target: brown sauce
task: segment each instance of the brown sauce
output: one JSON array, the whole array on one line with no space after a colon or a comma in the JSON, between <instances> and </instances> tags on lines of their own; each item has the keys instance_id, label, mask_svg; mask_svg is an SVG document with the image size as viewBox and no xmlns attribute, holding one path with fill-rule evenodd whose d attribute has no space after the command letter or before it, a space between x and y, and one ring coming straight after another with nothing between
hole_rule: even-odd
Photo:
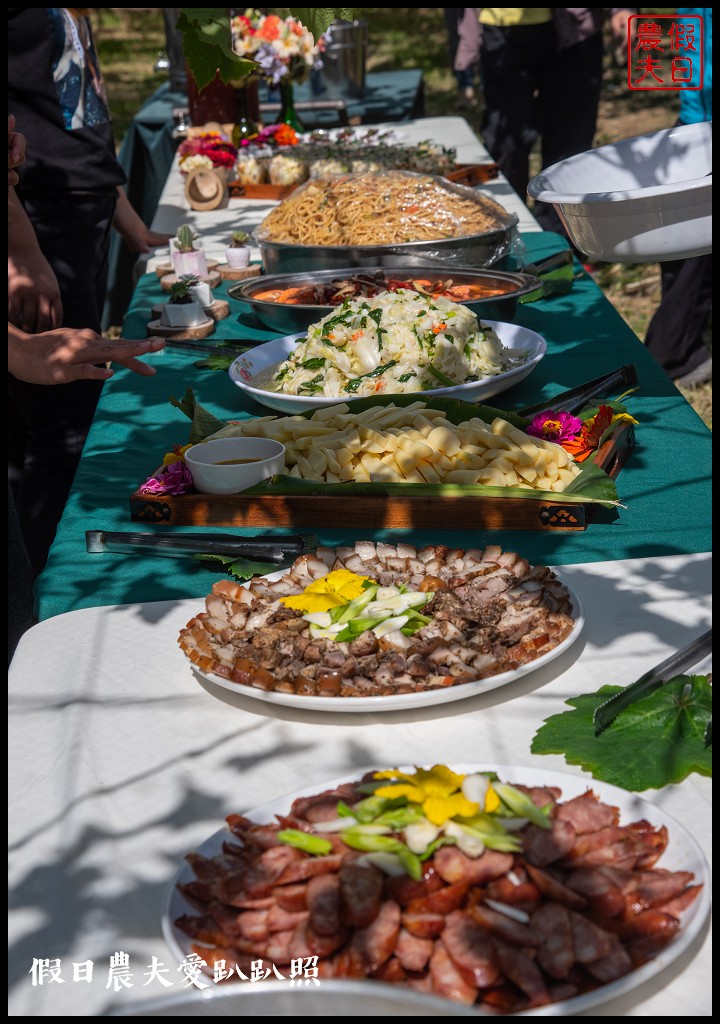
<instances>
[{"instance_id":1,"label":"brown sauce","mask_svg":"<svg viewBox=\"0 0 720 1024\"><path fill-rule=\"evenodd\" d=\"M218 465L235 465L256 463L264 460L257 458L241 458L239 459L232 459L219 461L213 464Z\"/></svg>"}]
</instances>

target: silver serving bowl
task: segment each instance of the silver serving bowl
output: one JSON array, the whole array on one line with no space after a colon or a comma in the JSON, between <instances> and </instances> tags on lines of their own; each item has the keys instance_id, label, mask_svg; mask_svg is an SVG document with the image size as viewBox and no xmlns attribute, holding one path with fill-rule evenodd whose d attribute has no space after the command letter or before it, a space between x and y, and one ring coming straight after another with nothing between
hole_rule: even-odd
<instances>
[{"instance_id":1,"label":"silver serving bowl","mask_svg":"<svg viewBox=\"0 0 720 1024\"><path fill-rule=\"evenodd\" d=\"M264 325L284 335L294 334L305 330L338 307L329 305L314 305L306 304L290 305L258 298L258 294L270 290L326 284L361 274L374 275L380 268L370 265L275 275L264 275L228 287L228 296L246 303ZM462 268L440 270L420 264L410 265L407 261L389 270L388 276L402 280L411 280L418 277L434 282L451 280L456 284L478 284L505 290L502 295L461 302L480 318L509 322L513 320L516 313L519 298L536 290L541 284L539 279L528 274L493 270L474 270Z\"/></svg>"},{"instance_id":2,"label":"silver serving bowl","mask_svg":"<svg viewBox=\"0 0 720 1024\"><path fill-rule=\"evenodd\" d=\"M433 264L451 270L456 267L486 268L498 263L509 254L512 242L512 232L518 222L517 214L507 214L509 223L484 233L453 238L401 243L396 245L358 246L312 246L256 239L265 271L269 274L297 272L312 269L336 269L352 266L390 267Z\"/></svg>"},{"instance_id":3,"label":"silver serving bowl","mask_svg":"<svg viewBox=\"0 0 720 1024\"><path fill-rule=\"evenodd\" d=\"M507 212L495 199L480 194L474 189L437 176L420 175L413 172L401 172L410 179L432 177L449 192L476 203L486 203L493 207L497 221L497 226L481 233L457 237L379 245L304 245L286 242L269 241L263 238L262 223L254 234L254 240L260 250L265 272L271 274L355 267L384 267L413 266L419 261L426 266L433 263L438 267L459 267L480 269L496 265L510 253L515 229L519 222L518 215Z\"/></svg>"}]
</instances>

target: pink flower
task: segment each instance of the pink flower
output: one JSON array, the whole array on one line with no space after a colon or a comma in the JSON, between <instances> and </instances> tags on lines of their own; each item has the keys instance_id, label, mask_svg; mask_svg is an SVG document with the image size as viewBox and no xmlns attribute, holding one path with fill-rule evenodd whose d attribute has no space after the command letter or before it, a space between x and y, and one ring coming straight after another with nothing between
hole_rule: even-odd
<instances>
[{"instance_id":1,"label":"pink flower","mask_svg":"<svg viewBox=\"0 0 720 1024\"><path fill-rule=\"evenodd\" d=\"M140 493L151 494L167 494L176 496L187 493L192 487L192 477L189 470L183 461L178 461L167 466L155 477L149 477L140 488Z\"/></svg>"},{"instance_id":2,"label":"pink flower","mask_svg":"<svg viewBox=\"0 0 720 1024\"><path fill-rule=\"evenodd\" d=\"M578 418L569 413L546 410L535 416L530 424L526 429L526 433L533 436L560 444L575 437L582 427L582 421Z\"/></svg>"}]
</instances>

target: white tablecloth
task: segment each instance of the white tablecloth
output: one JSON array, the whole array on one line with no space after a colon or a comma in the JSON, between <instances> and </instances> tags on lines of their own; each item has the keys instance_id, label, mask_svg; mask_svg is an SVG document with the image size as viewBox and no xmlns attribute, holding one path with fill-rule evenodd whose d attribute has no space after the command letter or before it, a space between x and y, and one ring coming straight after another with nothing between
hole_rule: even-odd
<instances>
[{"instance_id":1,"label":"white tablecloth","mask_svg":"<svg viewBox=\"0 0 720 1024\"><path fill-rule=\"evenodd\" d=\"M277 202L263 200L231 199L227 208L213 211L191 211L184 194L184 180L179 171L176 157L166 182L152 225L153 230L172 235L182 223L189 223L200 237L207 256L225 262L224 252L233 231L242 230L249 232L256 228ZM377 126L391 129L401 134L404 142L415 144L429 139L443 146L456 148L458 163L488 162L491 157L466 120L460 117L439 117ZM540 227L521 197L515 192L501 174L497 179L482 185L482 192L497 200L508 212L517 214L519 219L518 231L540 231ZM140 259L136 265L136 274L155 269L156 264L170 262L169 250L158 250L147 262ZM252 250L251 260L260 260L259 249Z\"/></svg>"},{"instance_id":2,"label":"white tablecloth","mask_svg":"<svg viewBox=\"0 0 720 1024\"><path fill-rule=\"evenodd\" d=\"M560 573L583 602L587 622L580 640L556 661L501 689L436 708L381 714L323 714L276 707L201 685L176 645L178 630L203 604L195 600L87 609L54 617L37 625L22 638L9 673L10 1014L21 1016L103 1015L111 1008L178 992L183 979L161 933L161 912L169 886L185 855L222 826L225 817L291 792L370 767L435 763L489 763L536 767L541 780L543 770L560 769L593 781L561 758L530 755L530 742L543 719L562 710L564 700L608 683L626 684L707 629L711 620L709 553L567 566ZM711 962L708 929L681 958L656 980L586 1015L690 1016L711 1015ZM676 817L693 834L709 859L711 844L711 780L694 775L681 784L642 794ZM133 987L107 988L111 955L128 953ZM62 981L32 986L32 961L59 960ZM169 968L172 989L144 977L154 956ZM73 980L74 964L94 963L92 981Z\"/></svg>"}]
</instances>

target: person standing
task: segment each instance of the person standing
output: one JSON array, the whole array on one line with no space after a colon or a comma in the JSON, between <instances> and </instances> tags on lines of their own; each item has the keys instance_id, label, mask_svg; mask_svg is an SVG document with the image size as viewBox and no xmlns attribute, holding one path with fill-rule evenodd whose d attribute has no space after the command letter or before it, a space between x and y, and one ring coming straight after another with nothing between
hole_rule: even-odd
<instances>
[{"instance_id":1,"label":"person standing","mask_svg":"<svg viewBox=\"0 0 720 1024\"><path fill-rule=\"evenodd\" d=\"M594 139L602 80L604 49L602 31L606 9L515 8L509 9L482 8L479 15L482 31L480 62L485 104L481 132L486 147L516 192L524 199L529 181L529 156L536 142L540 138L542 168L590 149ZM560 219L551 204L536 203L532 211L542 227L566 235ZM628 18L637 9L609 9L613 34L618 38L626 38Z\"/></svg>"},{"instance_id":2,"label":"person standing","mask_svg":"<svg viewBox=\"0 0 720 1024\"><path fill-rule=\"evenodd\" d=\"M8 369L17 379L44 386L60 384L82 379L106 380L114 374L107 363L115 361L140 374L152 376L156 370L135 357L146 353L157 352L165 346L161 338L150 338L139 342L109 341L89 330L58 329L34 335L27 334L8 323ZM35 622L32 593L33 571L23 539L12 492L8 484L8 666L21 637ZM11 114L8 119L8 190L14 189L19 182L18 168L24 163L26 156L26 140L24 135L15 131L15 118Z\"/></svg>"},{"instance_id":3,"label":"person standing","mask_svg":"<svg viewBox=\"0 0 720 1024\"><path fill-rule=\"evenodd\" d=\"M712 305L712 253L682 260L667 261L660 264L661 278L661 301L648 326L645 339L647 348L678 386L691 388L712 382L712 358L708 345ZM704 74L700 89L681 89L678 126L712 121L712 8L690 9L677 9L678 22L682 23L682 16L693 15L703 17Z\"/></svg>"},{"instance_id":4,"label":"person standing","mask_svg":"<svg viewBox=\"0 0 720 1024\"><path fill-rule=\"evenodd\" d=\"M479 9L454 9L444 8L443 12L447 31L450 60L457 86L456 108L462 109L470 107L475 100L475 77L478 68L481 30L478 19Z\"/></svg>"},{"instance_id":5,"label":"person standing","mask_svg":"<svg viewBox=\"0 0 720 1024\"><path fill-rule=\"evenodd\" d=\"M18 188L9 191L8 320L27 335L60 328L87 328L99 334L106 287L108 250L111 228L117 229L133 252L149 252L153 246L166 244L169 237L152 233L133 209L124 192L125 175L116 158L114 138L87 8L8 8L8 105L29 141L28 154ZM49 389L8 375L10 455L12 463L21 467L16 489L18 514L35 575L43 567L76 470L102 386L102 380L77 380Z\"/></svg>"}]
</instances>

